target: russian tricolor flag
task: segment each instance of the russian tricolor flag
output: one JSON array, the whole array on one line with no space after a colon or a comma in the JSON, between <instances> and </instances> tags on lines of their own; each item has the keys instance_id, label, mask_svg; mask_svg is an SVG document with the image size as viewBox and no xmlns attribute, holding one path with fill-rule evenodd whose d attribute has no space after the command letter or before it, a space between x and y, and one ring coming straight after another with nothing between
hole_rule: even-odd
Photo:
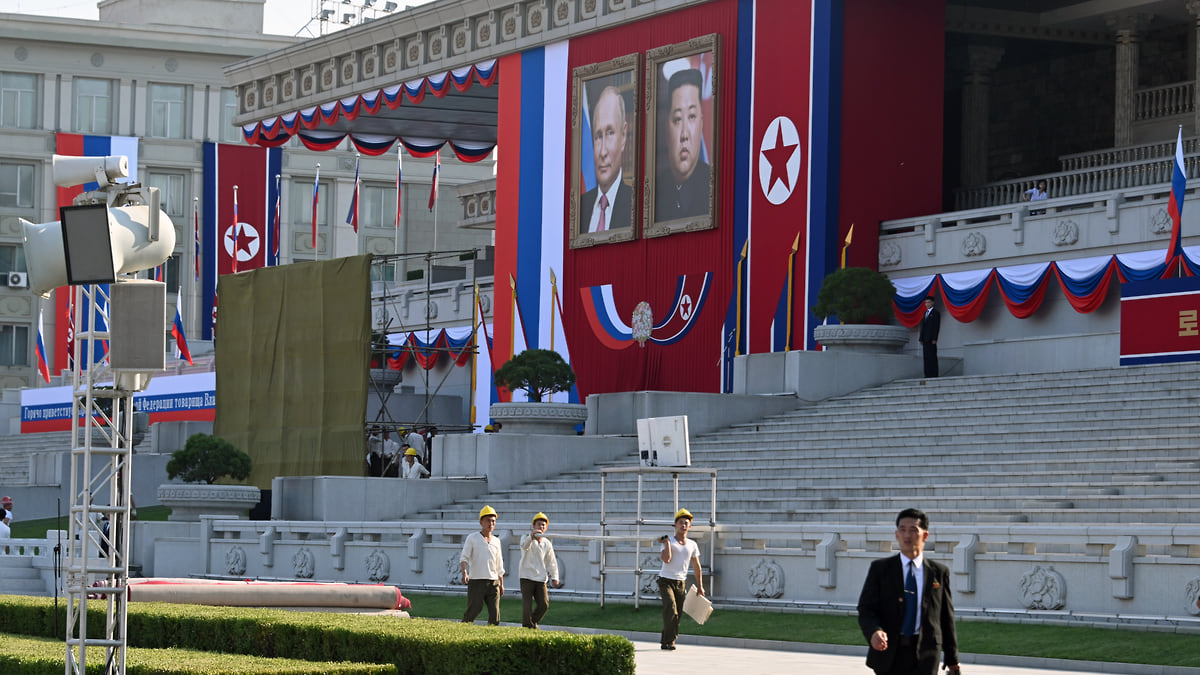
<instances>
[{"instance_id":1,"label":"russian tricolor flag","mask_svg":"<svg viewBox=\"0 0 1200 675\"><path fill-rule=\"evenodd\" d=\"M43 319L41 310L39 310L38 328L36 342L38 371L42 378L46 383L50 383L50 373L43 335Z\"/></svg>"},{"instance_id":2,"label":"russian tricolor flag","mask_svg":"<svg viewBox=\"0 0 1200 675\"><path fill-rule=\"evenodd\" d=\"M429 211L433 211L436 203L439 180L440 168L440 149L435 156L435 165L433 173L431 188L431 192L428 204Z\"/></svg>"},{"instance_id":3,"label":"russian tricolor flag","mask_svg":"<svg viewBox=\"0 0 1200 675\"><path fill-rule=\"evenodd\" d=\"M316 164L316 171L314 179L312 202L311 225L312 240L311 243L314 250L316 252L317 240L317 222L319 195L319 176L320 164Z\"/></svg>"},{"instance_id":4,"label":"russian tricolor flag","mask_svg":"<svg viewBox=\"0 0 1200 675\"><path fill-rule=\"evenodd\" d=\"M359 216L360 182L359 159L356 154L356 171L353 192L348 214L346 219L346 223L351 225L355 233L358 233Z\"/></svg>"},{"instance_id":5,"label":"russian tricolor flag","mask_svg":"<svg viewBox=\"0 0 1200 675\"><path fill-rule=\"evenodd\" d=\"M176 358L186 361L189 365L194 365L187 342L180 310L180 305L182 301L182 287L178 289L176 311L171 331L175 341L175 354Z\"/></svg>"},{"instance_id":6,"label":"russian tricolor flag","mask_svg":"<svg viewBox=\"0 0 1200 675\"><path fill-rule=\"evenodd\" d=\"M1181 241L1181 220L1184 196L1186 189L1186 176L1183 156L1182 133L1182 127L1180 126L1175 150L1168 212L1172 222L1171 240L1166 255L1166 264L1169 268L1183 253Z\"/></svg>"}]
</instances>

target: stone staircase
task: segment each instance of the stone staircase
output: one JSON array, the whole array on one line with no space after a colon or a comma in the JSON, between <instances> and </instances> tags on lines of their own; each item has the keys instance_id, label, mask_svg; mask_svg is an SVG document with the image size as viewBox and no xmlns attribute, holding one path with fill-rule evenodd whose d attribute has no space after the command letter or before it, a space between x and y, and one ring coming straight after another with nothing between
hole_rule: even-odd
<instances>
[{"instance_id":1,"label":"stone staircase","mask_svg":"<svg viewBox=\"0 0 1200 675\"><path fill-rule=\"evenodd\" d=\"M2 555L4 547L0 547L0 594L11 595L44 596L48 595L46 584L42 579L39 571L35 568L31 557L16 555Z\"/></svg>"},{"instance_id":2,"label":"stone staircase","mask_svg":"<svg viewBox=\"0 0 1200 675\"><path fill-rule=\"evenodd\" d=\"M1176 364L1069 372L904 380L691 439L692 466L718 469L716 521L726 523L807 522L886 523L903 507L918 506L939 523L1191 523L1200 515L1200 364ZM539 510L550 514L553 523L599 523L601 503L600 468L636 464L635 454L624 460L499 492L418 515L418 519L475 520L480 504L489 503L500 512L502 525L523 523ZM638 503L636 475L612 474L606 484L606 518L611 522L634 520ZM673 486L668 476L643 477L642 517L659 521L670 520ZM710 516L711 486L708 479L685 476L679 481L679 500L703 523Z\"/></svg>"}]
</instances>

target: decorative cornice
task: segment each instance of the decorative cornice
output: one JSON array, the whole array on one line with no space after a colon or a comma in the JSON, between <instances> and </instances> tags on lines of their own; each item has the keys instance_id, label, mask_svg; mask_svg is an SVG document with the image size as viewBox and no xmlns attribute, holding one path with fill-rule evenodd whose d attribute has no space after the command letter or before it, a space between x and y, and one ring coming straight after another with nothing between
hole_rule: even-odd
<instances>
[{"instance_id":1,"label":"decorative cornice","mask_svg":"<svg viewBox=\"0 0 1200 675\"><path fill-rule=\"evenodd\" d=\"M591 33L643 19L649 15L706 3L712 0L611 0L584 6L583 11L575 11L575 3L558 0L518 0L506 5L488 0L443 0L232 64L223 70L228 81L239 93L239 111L233 123L241 125L282 115L377 89L443 73L538 46ZM264 89L268 82L299 78L302 83L296 97L278 96L273 105L256 95L252 106L245 93ZM303 85L305 74L341 63L340 77L320 78L310 90Z\"/></svg>"}]
</instances>

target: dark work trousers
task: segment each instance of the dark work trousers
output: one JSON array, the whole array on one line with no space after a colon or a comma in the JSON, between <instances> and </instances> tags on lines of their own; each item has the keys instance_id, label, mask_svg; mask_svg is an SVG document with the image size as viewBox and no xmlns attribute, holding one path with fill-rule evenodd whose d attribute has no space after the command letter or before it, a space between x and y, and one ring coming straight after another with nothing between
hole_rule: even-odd
<instances>
[{"instance_id":1,"label":"dark work trousers","mask_svg":"<svg viewBox=\"0 0 1200 675\"><path fill-rule=\"evenodd\" d=\"M466 611L463 616L462 622L472 623L486 604L488 612L488 625L499 625L500 621L499 603L500 593L500 584L498 580L484 579L469 579L467 593L468 602Z\"/></svg>"},{"instance_id":2,"label":"dark work trousers","mask_svg":"<svg viewBox=\"0 0 1200 675\"><path fill-rule=\"evenodd\" d=\"M924 376L928 378L939 377L939 368L936 343L931 343L925 342L921 343L924 361Z\"/></svg>"},{"instance_id":3,"label":"dark work trousers","mask_svg":"<svg viewBox=\"0 0 1200 675\"><path fill-rule=\"evenodd\" d=\"M685 597L685 582L681 580L674 580L658 577L658 585L663 604L663 627L661 637L661 646L673 646L679 631L680 615Z\"/></svg>"},{"instance_id":4,"label":"dark work trousers","mask_svg":"<svg viewBox=\"0 0 1200 675\"><path fill-rule=\"evenodd\" d=\"M522 598L522 625L527 628L539 629L538 625L547 612L548 606L548 597L547 582L540 582L524 578L520 578L520 587Z\"/></svg>"}]
</instances>

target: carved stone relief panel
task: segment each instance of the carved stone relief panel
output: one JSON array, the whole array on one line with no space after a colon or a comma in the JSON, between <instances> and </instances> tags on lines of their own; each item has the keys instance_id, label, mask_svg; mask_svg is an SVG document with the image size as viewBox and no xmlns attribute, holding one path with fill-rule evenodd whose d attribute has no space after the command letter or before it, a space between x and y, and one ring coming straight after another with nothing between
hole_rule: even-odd
<instances>
[{"instance_id":1,"label":"carved stone relief panel","mask_svg":"<svg viewBox=\"0 0 1200 675\"><path fill-rule=\"evenodd\" d=\"M460 55L468 51L471 47L471 41L472 33L470 29L470 20L468 19L457 25L452 29L451 46L451 53L454 55Z\"/></svg>"},{"instance_id":2,"label":"carved stone relief panel","mask_svg":"<svg viewBox=\"0 0 1200 675\"><path fill-rule=\"evenodd\" d=\"M315 93L316 89L316 79L317 77L315 65L309 65L301 72L300 79L300 96L309 96Z\"/></svg>"},{"instance_id":3,"label":"carved stone relief panel","mask_svg":"<svg viewBox=\"0 0 1200 675\"><path fill-rule=\"evenodd\" d=\"M1059 222L1055 227L1052 233L1052 243L1057 246L1068 246L1076 244L1079 239L1079 227L1073 220L1065 220Z\"/></svg>"},{"instance_id":4,"label":"carved stone relief panel","mask_svg":"<svg viewBox=\"0 0 1200 675\"><path fill-rule=\"evenodd\" d=\"M503 40L508 41L517 39L521 33L521 25L523 18L520 4L514 4L511 9L502 12L500 29Z\"/></svg>"},{"instance_id":5,"label":"carved stone relief panel","mask_svg":"<svg viewBox=\"0 0 1200 675\"><path fill-rule=\"evenodd\" d=\"M339 81L339 85L346 85L353 84L357 78L357 67L356 54L351 54L340 58Z\"/></svg>"},{"instance_id":6,"label":"carved stone relief panel","mask_svg":"<svg viewBox=\"0 0 1200 675\"><path fill-rule=\"evenodd\" d=\"M446 56L447 50L447 39L445 25L430 33L429 38L429 61L441 60Z\"/></svg>"},{"instance_id":7,"label":"carved stone relief panel","mask_svg":"<svg viewBox=\"0 0 1200 675\"><path fill-rule=\"evenodd\" d=\"M296 97L297 89L297 84L295 72L290 71L282 77L281 88L281 101L288 101L292 100Z\"/></svg>"},{"instance_id":8,"label":"carved stone relief panel","mask_svg":"<svg viewBox=\"0 0 1200 675\"><path fill-rule=\"evenodd\" d=\"M1023 606L1031 610L1055 610L1062 609L1066 603L1067 590L1065 578L1051 566L1044 568L1036 564L1032 569L1023 575L1018 582L1018 595Z\"/></svg>"},{"instance_id":9,"label":"carved stone relief panel","mask_svg":"<svg viewBox=\"0 0 1200 675\"><path fill-rule=\"evenodd\" d=\"M368 555L364 561L364 567L369 579L377 583L381 583L387 580L390 575L390 559L388 555L380 549L375 549Z\"/></svg>"},{"instance_id":10,"label":"carved stone relief panel","mask_svg":"<svg viewBox=\"0 0 1200 675\"><path fill-rule=\"evenodd\" d=\"M370 47L362 52L361 61L361 79L372 79L378 75L378 55L376 47Z\"/></svg>"},{"instance_id":11,"label":"carved stone relief panel","mask_svg":"<svg viewBox=\"0 0 1200 675\"><path fill-rule=\"evenodd\" d=\"M782 597L785 583L784 572L781 566L771 559L760 558L755 565L748 573L748 585L751 595L757 598L767 598L774 599Z\"/></svg>"},{"instance_id":12,"label":"carved stone relief panel","mask_svg":"<svg viewBox=\"0 0 1200 675\"><path fill-rule=\"evenodd\" d=\"M301 548L292 556L292 563L294 576L298 578L313 578L315 571L315 557L311 550L307 548Z\"/></svg>"},{"instance_id":13,"label":"carved stone relief panel","mask_svg":"<svg viewBox=\"0 0 1200 675\"><path fill-rule=\"evenodd\" d=\"M575 20L574 0L555 0L553 7L553 26L556 28L567 26Z\"/></svg>"},{"instance_id":14,"label":"carved stone relief panel","mask_svg":"<svg viewBox=\"0 0 1200 675\"><path fill-rule=\"evenodd\" d=\"M901 261L901 250L899 246L893 242L883 241L879 245L878 262L881 267L885 267L898 265Z\"/></svg>"},{"instance_id":15,"label":"carved stone relief panel","mask_svg":"<svg viewBox=\"0 0 1200 675\"><path fill-rule=\"evenodd\" d=\"M226 553L225 558L226 569L229 575L240 576L245 574L247 566L247 559L246 554L243 548L239 546L234 546Z\"/></svg>"},{"instance_id":16,"label":"carved stone relief panel","mask_svg":"<svg viewBox=\"0 0 1200 675\"><path fill-rule=\"evenodd\" d=\"M545 7L541 5L531 5L527 7L526 22L525 22L527 34L537 34L543 32L547 27L547 20Z\"/></svg>"},{"instance_id":17,"label":"carved stone relief panel","mask_svg":"<svg viewBox=\"0 0 1200 675\"><path fill-rule=\"evenodd\" d=\"M419 34L405 41L405 64L407 68L411 68L419 66L423 61L425 47L425 43L423 34Z\"/></svg>"},{"instance_id":18,"label":"carved stone relief panel","mask_svg":"<svg viewBox=\"0 0 1200 675\"><path fill-rule=\"evenodd\" d=\"M986 252L987 245L986 238L982 233L976 232L971 232L965 236L962 242L961 249L964 256L970 257L974 257L982 255Z\"/></svg>"},{"instance_id":19,"label":"carved stone relief panel","mask_svg":"<svg viewBox=\"0 0 1200 675\"><path fill-rule=\"evenodd\" d=\"M496 37L497 29L493 15L489 14L475 22L475 38L476 48L492 46Z\"/></svg>"}]
</instances>

